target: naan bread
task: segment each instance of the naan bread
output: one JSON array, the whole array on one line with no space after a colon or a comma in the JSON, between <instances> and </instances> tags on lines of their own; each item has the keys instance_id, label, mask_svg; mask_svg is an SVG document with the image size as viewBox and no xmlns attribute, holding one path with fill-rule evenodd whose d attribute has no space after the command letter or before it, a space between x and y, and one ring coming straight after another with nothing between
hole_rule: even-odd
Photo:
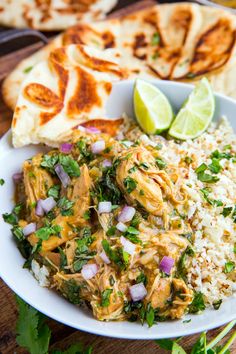
<instances>
[{"instance_id":1,"label":"naan bread","mask_svg":"<svg viewBox=\"0 0 236 354\"><path fill-rule=\"evenodd\" d=\"M93 24L80 24L69 29L40 51L22 62L6 79L3 86L3 96L9 107L14 108L22 79L27 75L26 70L43 58L47 58L51 48L74 43L82 44L101 49L110 48L115 48L121 53L120 64L126 71L129 78L141 77L192 82L198 81L203 76L207 76L216 91L229 95L236 98L236 40L236 17L228 12L218 9L185 2L181 3L157 5L118 19L107 20Z\"/></svg>"},{"instance_id":2,"label":"naan bread","mask_svg":"<svg viewBox=\"0 0 236 354\"><path fill-rule=\"evenodd\" d=\"M44 31L61 30L67 29L68 27L76 24L81 21L90 22L103 19L108 12L116 5L117 0L1 0L0 5L0 24L2 25L19 28L25 28L27 27Z\"/></svg>"},{"instance_id":3,"label":"naan bread","mask_svg":"<svg viewBox=\"0 0 236 354\"><path fill-rule=\"evenodd\" d=\"M55 49L50 54L47 60L36 64L24 81L21 87L12 122L13 146L18 147L32 143L36 144L42 142L52 146L66 140L73 129L83 122L104 116L106 100L110 93L112 88L112 82L124 78L124 76L117 63L117 54L114 50L110 49L103 51L80 45L71 45L64 47Z\"/></svg>"}]
</instances>

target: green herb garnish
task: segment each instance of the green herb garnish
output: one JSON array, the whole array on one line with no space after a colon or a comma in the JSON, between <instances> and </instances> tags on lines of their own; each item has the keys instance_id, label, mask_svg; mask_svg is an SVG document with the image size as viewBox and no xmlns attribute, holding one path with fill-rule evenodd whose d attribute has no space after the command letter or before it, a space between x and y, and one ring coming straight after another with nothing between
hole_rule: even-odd
<instances>
[{"instance_id":1,"label":"green herb garnish","mask_svg":"<svg viewBox=\"0 0 236 354\"><path fill-rule=\"evenodd\" d=\"M58 225L55 225L51 226L45 226L38 229L35 233L35 234L39 239L44 240L48 240L51 235L59 236L59 234L62 229L62 227Z\"/></svg>"},{"instance_id":2,"label":"green herb garnish","mask_svg":"<svg viewBox=\"0 0 236 354\"><path fill-rule=\"evenodd\" d=\"M53 197L56 201L59 197L60 191L60 185L55 185L49 188L47 193L48 197Z\"/></svg>"},{"instance_id":3,"label":"green herb garnish","mask_svg":"<svg viewBox=\"0 0 236 354\"><path fill-rule=\"evenodd\" d=\"M200 292L196 292L195 291L194 296L192 303L189 306L189 313L197 313L201 311L204 311L206 307L204 302L204 298L202 293Z\"/></svg>"},{"instance_id":4,"label":"green herb garnish","mask_svg":"<svg viewBox=\"0 0 236 354\"><path fill-rule=\"evenodd\" d=\"M0 186L4 185L5 181L5 180L1 178L0 181Z\"/></svg>"},{"instance_id":5,"label":"green herb garnish","mask_svg":"<svg viewBox=\"0 0 236 354\"><path fill-rule=\"evenodd\" d=\"M158 32L155 32L152 37L151 40L151 45L158 45L160 42L160 36Z\"/></svg>"},{"instance_id":6,"label":"green herb garnish","mask_svg":"<svg viewBox=\"0 0 236 354\"><path fill-rule=\"evenodd\" d=\"M166 162L165 162L160 158L156 158L156 163L159 168L160 169L164 169L166 166Z\"/></svg>"},{"instance_id":7,"label":"green herb garnish","mask_svg":"<svg viewBox=\"0 0 236 354\"><path fill-rule=\"evenodd\" d=\"M112 289L107 289L103 291L101 295L101 306L104 307L108 307L110 304L110 297L113 291Z\"/></svg>"},{"instance_id":8,"label":"green herb garnish","mask_svg":"<svg viewBox=\"0 0 236 354\"><path fill-rule=\"evenodd\" d=\"M136 189L137 185L137 184L136 180L130 177L126 177L123 182L126 189L128 193L130 193L134 190Z\"/></svg>"},{"instance_id":9,"label":"green herb garnish","mask_svg":"<svg viewBox=\"0 0 236 354\"><path fill-rule=\"evenodd\" d=\"M235 263L233 261L229 261L225 263L224 271L225 273L229 273L233 271L235 268Z\"/></svg>"}]
</instances>

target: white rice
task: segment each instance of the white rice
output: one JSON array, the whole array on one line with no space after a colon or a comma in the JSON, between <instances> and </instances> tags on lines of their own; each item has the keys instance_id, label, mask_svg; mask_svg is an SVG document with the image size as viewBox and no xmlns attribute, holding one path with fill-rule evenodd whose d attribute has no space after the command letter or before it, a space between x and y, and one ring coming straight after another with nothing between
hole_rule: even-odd
<instances>
[{"instance_id":1,"label":"white rice","mask_svg":"<svg viewBox=\"0 0 236 354\"><path fill-rule=\"evenodd\" d=\"M219 162L223 168L217 175L220 179L218 182L210 184L203 183L197 179L196 168L203 163L207 164L211 163L210 154L216 150L223 151L225 145L231 145L235 154L236 151L236 138L227 120L223 118L219 126L212 124L206 133L202 134L199 138L178 144L171 140L165 143L160 153L163 159L173 165L179 166L180 162L186 155L193 159L193 163L188 169L187 176L184 180L184 184L187 194L186 210L187 214L187 220L190 224L195 235L194 248L196 252L196 257L192 258L188 275L188 280L190 287L204 294L206 302L209 304L232 295L236 291L235 278L235 271L228 274L223 273L226 261L231 261L236 262L235 254L233 250L236 239L236 225L230 216L226 217L222 216L223 207L226 206L234 207L236 203L236 164L229 160L224 159ZM209 186L212 190L208 198L220 200L223 202L224 206L220 207L213 207L208 203L204 199L200 189Z\"/></svg>"}]
</instances>

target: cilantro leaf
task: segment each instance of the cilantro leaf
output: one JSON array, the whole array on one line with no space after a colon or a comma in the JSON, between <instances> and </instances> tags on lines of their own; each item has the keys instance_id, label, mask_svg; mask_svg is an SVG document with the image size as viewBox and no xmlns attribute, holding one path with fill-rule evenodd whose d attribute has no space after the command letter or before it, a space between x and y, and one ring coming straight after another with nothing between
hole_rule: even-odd
<instances>
[{"instance_id":1,"label":"cilantro leaf","mask_svg":"<svg viewBox=\"0 0 236 354\"><path fill-rule=\"evenodd\" d=\"M222 215L225 217L229 216L231 213L233 208L231 207L224 207L223 210Z\"/></svg>"},{"instance_id":2,"label":"cilantro leaf","mask_svg":"<svg viewBox=\"0 0 236 354\"><path fill-rule=\"evenodd\" d=\"M61 226L57 225L52 225L54 226L45 226L38 229L35 233L35 234L39 239L44 240L48 240L51 235L58 235L61 230L62 230Z\"/></svg>"},{"instance_id":3,"label":"cilantro leaf","mask_svg":"<svg viewBox=\"0 0 236 354\"><path fill-rule=\"evenodd\" d=\"M151 45L154 45L152 46L157 45L160 43L160 36L158 32L155 32L152 37L151 40Z\"/></svg>"},{"instance_id":4,"label":"cilantro leaf","mask_svg":"<svg viewBox=\"0 0 236 354\"><path fill-rule=\"evenodd\" d=\"M137 184L136 180L130 177L126 177L123 182L124 185L128 193L130 193L134 190L136 189L137 185Z\"/></svg>"},{"instance_id":5,"label":"cilantro leaf","mask_svg":"<svg viewBox=\"0 0 236 354\"><path fill-rule=\"evenodd\" d=\"M219 159L215 158L212 158L212 160L211 164L208 165L209 170L213 173L217 174L218 173L222 170L222 167L219 162Z\"/></svg>"},{"instance_id":6,"label":"cilantro leaf","mask_svg":"<svg viewBox=\"0 0 236 354\"><path fill-rule=\"evenodd\" d=\"M160 158L156 158L156 163L159 168L160 169L164 169L166 166L166 162L165 162Z\"/></svg>"},{"instance_id":7,"label":"cilantro leaf","mask_svg":"<svg viewBox=\"0 0 236 354\"><path fill-rule=\"evenodd\" d=\"M168 350L172 350L172 349L174 342L173 340L169 339L159 339L154 341L160 346L160 348Z\"/></svg>"},{"instance_id":8,"label":"cilantro leaf","mask_svg":"<svg viewBox=\"0 0 236 354\"><path fill-rule=\"evenodd\" d=\"M195 292L194 295L194 297L192 302L189 306L189 313L197 313L201 311L205 310L206 307L204 301L203 294L200 292Z\"/></svg>"},{"instance_id":9,"label":"cilantro leaf","mask_svg":"<svg viewBox=\"0 0 236 354\"><path fill-rule=\"evenodd\" d=\"M68 349L62 351L57 349L54 350L50 353L53 354L91 354L92 352L92 348L90 345L88 348L84 348L84 346L80 343L76 344L72 344Z\"/></svg>"},{"instance_id":10,"label":"cilantro leaf","mask_svg":"<svg viewBox=\"0 0 236 354\"><path fill-rule=\"evenodd\" d=\"M108 307L110 303L110 295L112 294L113 290L111 289L106 289L102 292L101 297L102 298L101 305L103 307Z\"/></svg>"},{"instance_id":11,"label":"cilantro leaf","mask_svg":"<svg viewBox=\"0 0 236 354\"><path fill-rule=\"evenodd\" d=\"M193 347L191 351L191 354L205 354L206 352L206 332L203 332L200 336L198 340Z\"/></svg>"},{"instance_id":12,"label":"cilantro leaf","mask_svg":"<svg viewBox=\"0 0 236 354\"><path fill-rule=\"evenodd\" d=\"M215 176L213 176L209 174L204 172L201 172L197 174L198 181L199 179L201 182L210 183L214 183L220 180L219 179L219 178Z\"/></svg>"},{"instance_id":13,"label":"cilantro leaf","mask_svg":"<svg viewBox=\"0 0 236 354\"><path fill-rule=\"evenodd\" d=\"M58 204L58 206L61 210L61 214L64 216L73 215L73 212L72 207L73 207L75 203L72 201L71 201L65 197L61 197L63 198L59 199L57 206Z\"/></svg>"},{"instance_id":14,"label":"cilantro leaf","mask_svg":"<svg viewBox=\"0 0 236 354\"><path fill-rule=\"evenodd\" d=\"M53 197L56 201L59 197L60 191L60 185L52 185L54 186L50 187L47 193L48 197Z\"/></svg>"},{"instance_id":15,"label":"cilantro leaf","mask_svg":"<svg viewBox=\"0 0 236 354\"><path fill-rule=\"evenodd\" d=\"M149 327L152 327L154 323L155 317L155 313L153 308L150 303L147 306L146 313L146 317L145 315L146 321Z\"/></svg>"},{"instance_id":16,"label":"cilantro leaf","mask_svg":"<svg viewBox=\"0 0 236 354\"><path fill-rule=\"evenodd\" d=\"M48 354L49 342L51 334L49 327L44 323L42 315L35 309L26 303L21 299L17 296L17 302L19 310L19 315L16 326L17 335L16 339L18 344L23 347L27 349L31 354Z\"/></svg>"},{"instance_id":17,"label":"cilantro leaf","mask_svg":"<svg viewBox=\"0 0 236 354\"><path fill-rule=\"evenodd\" d=\"M1 178L0 181L0 186L4 185L5 182L4 179Z\"/></svg>"},{"instance_id":18,"label":"cilantro leaf","mask_svg":"<svg viewBox=\"0 0 236 354\"><path fill-rule=\"evenodd\" d=\"M80 175L80 170L78 162L76 161L71 157L67 155L60 155L59 158L59 162L62 166L64 170L69 176L74 177L79 177Z\"/></svg>"},{"instance_id":19,"label":"cilantro leaf","mask_svg":"<svg viewBox=\"0 0 236 354\"><path fill-rule=\"evenodd\" d=\"M225 271L225 273L229 273L233 271L235 268L235 263L233 261L229 261L225 263L224 273Z\"/></svg>"}]
</instances>

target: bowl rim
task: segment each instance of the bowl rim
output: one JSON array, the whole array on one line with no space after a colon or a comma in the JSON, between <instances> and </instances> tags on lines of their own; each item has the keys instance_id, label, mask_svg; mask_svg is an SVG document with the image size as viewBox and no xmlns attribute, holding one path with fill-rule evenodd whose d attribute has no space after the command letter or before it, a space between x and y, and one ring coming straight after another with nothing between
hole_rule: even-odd
<instances>
[{"instance_id":1,"label":"bowl rim","mask_svg":"<svg viewBox=\"0 0 236 354\"><path fill-rule=\"evenodd\" d=\"M6 275L2 273L0 268L0 276L7 286L17 294L25 301L33 307L47 316L59 322L82 331L98 335L114 338L119 338L137 340L151 340L159 338L173 338L172 332L167 332L163 335L158 335L158 326L156 326L157 330L156 333L152 333L148 332L146 326L143 327L144 329L141 334L135 335L135 333L126 333L124 329L121 334L120 328L117 332L113 329L109 332L110 329L104 328L101 326L92 326L89 324L83 324L81 320L76 323L67 319L63 320L60 316L58 316L55 310L50 308L45 308L42 310L41 306L36 304L26 293L20 293L13 281L9 280ZM209 323L201 327L201 329L197 328L189 328L187 327L175 336L186 336L216 328L225 324L235 319L236 317L236 313L232 312L228 317L223 319L212 325ZM184 87L189 89L193 89L194 85L187 83L153 79L155 80L146 80L160 87L164 86L167 87L169 86L178 87ZM9 146L9 140L11 136L11 129L9 129L0 140L0 154L6 152L7 147L14 150L13 146ZM214 93L216 97L227 101L234 105L236 110L236 100L219 93ZM133 87L135 80L124 80L124 81L113 84L116 85L123 86L130 85ZM181 319L177 320L167 321L164 323L175 323L177 327ZM70 304L70 305L74 307L76 305ZM35 286L39 286L37 282ZM61 297L61 295L54 294L58 296ZM139 322L138 326L142 326ZM95 318L94 320L100 323Z\"/></svg>"}]
</instances>

